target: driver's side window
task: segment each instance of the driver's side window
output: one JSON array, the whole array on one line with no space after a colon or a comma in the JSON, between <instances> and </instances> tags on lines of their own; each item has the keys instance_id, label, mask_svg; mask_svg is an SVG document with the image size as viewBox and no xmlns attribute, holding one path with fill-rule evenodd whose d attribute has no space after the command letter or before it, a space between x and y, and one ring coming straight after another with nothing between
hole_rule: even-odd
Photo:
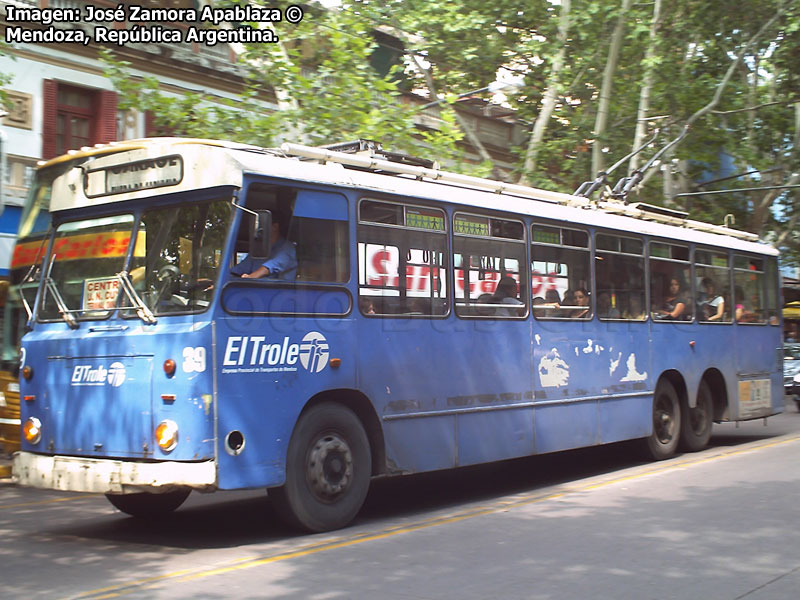
<instances>
[{"instance_id":1,"label":"driver's side window","mask_svg":"<svg viewBox=\"0 0 800 600\"><path fill-rule=\"evenodd\" d=\"M259 266L276 267L278 272L260 276L270 280L306 281L311 282L346 282L349 278L348 204L346 198L340 193L303 189L258 183L253 183L248 188L243 206L249 211L270 211L272 215L271 251L269 259L257 260L248 257L249 235L254 216L247 211L242 216L236 238L231 271L233 275L240 276L244 273L254 273Z\"/></svg>"}]
</instances>

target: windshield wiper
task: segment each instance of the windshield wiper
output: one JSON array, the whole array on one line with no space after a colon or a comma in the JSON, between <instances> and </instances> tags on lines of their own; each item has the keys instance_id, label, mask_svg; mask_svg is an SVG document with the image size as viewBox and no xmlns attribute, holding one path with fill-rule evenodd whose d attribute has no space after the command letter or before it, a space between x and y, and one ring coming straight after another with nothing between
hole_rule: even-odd
<instances>
[{"instance_id":1,"label":"windshield wiper","mask_svg":"<svg viewBox=\"0 0 800 600\"><path fill-rule=\"evenodd\" d=\"M55 282L50 275L57 256L54 254L51 260L46 278L45 279L45 289L51 293L55 301L57 308L63 319L72 329L78 328L78 324L77 321L64 301L59 291Z\"/></svg>"},{"instance_id":2,"label":"windshield wiper","mask_svg":"<svg viewBox=\"0 0 800 600\"><path fill-rule=\"evenodd\" d=\"M115 275L122 285L122 288L135 310L138 317L143 321L150 324L154 324L158 321L151 311L146 305L136 291L130 278L128 272L124 270Z\"/></svg>"}]
</instances>

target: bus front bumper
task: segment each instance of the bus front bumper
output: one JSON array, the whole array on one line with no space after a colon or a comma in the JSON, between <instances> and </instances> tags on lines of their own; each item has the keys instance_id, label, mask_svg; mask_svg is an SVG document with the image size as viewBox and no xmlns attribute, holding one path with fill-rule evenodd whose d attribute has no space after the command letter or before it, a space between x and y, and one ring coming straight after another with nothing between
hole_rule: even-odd
<instances>
[{"instance_id":1,"label":"bus front bumper","mask_svg":"<svg viewBox=\"0 0 800 600\"><path fill-rule=\"evenodd\" d=\"M122 494L144 492L164 492L183 487L207 491L216 489L216 468L214 460L192 463L169 461L152 463L65 456L50 456L34 454L29 452L18 452L14 458L13 473L19 485L47 489L82 492Z\"/></svg>"}]
</instances>

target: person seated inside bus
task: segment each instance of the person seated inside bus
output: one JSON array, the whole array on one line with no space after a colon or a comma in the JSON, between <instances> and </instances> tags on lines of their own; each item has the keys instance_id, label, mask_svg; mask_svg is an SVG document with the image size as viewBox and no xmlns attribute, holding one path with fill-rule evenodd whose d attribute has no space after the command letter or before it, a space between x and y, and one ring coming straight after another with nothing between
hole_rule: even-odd
<instances>
[{"instance_id":1,"label":"person seated inside bus","mask_svg":"<svg viewBox=\"0 0 800 600\"><path fill-rule=\"evenodd\" d=\"M524 314L523 303L517 298L517 282L511 276L503 276L498 283L492 298L493 302L504 306L496 308L494 312L496 316L520 316Z\"/></svg>"},{"instance_id":2,"label":"person seated inside bus","mask_svg":"<svg viewBox=\"0 0 800 600\"><path fill-rule=\"evenodd\" d=\"M760 303L758 294L753 294L750 299L749 304L745 303L744 296L744 290L739 285L734 288L736 302L735 309L735 318L737 322L746 323L754 323L763 322L764 320L759 309Z\"/></svg>"},{"instance_id":3,"label":"person seated inside bus","mask_svg":"<svg viewBox=\"0 0 800 600\"><path fill-rule=\"evenodd\" d=\"M704 321L719 321L723 319L725 308L725 302L722 295L716 293L714 281L708 277L704 277L701 281L701 286L704 290L699 294L698 303L698 315Z\"/></svg>"},{"instance_id":4,"label":"person seated inside bus","mask_svg":"<svg viewBox=\"0 0 800 600\"><path fill-rule=\"evenodd\" d=\"M646 317L643 304L642 297L639 293L632 293L628 299L628 307L622 312L622 318L628 320L644 320Z\"/></svg>"},{"instance_id":5,"label":"person seated inside bus","mask_svg":"<svg viewBox=\"0 0 800 600\"><path fill-rule=\"evenodd\" d=\"M295 245L283 236L283 228L278 218L273 218L271 236L272 245L269 257L265 260L252 258L248 255L231 269L232 273L243 278L269 278L292 281L296 279L298 266Z\"/></svg>"},{"instance_id":6,"label":"person seated inside bus","mask_svg":"<svg viewBox=\"0 0 800 600\"><path fill-rule=\"evenodd\" d=\"M576 308L571 309L567 316L570 318L588 318L590 315L590 299L588 291L584 288L577 288L574 293L574 305Z\"/></svg>"},{"instance_id":7,"label":"person seated inside bus","mask_svg":"<svg viewBox=\"0 0 800 600\"><path fill-rule=\"evenodd\" d=\"M557 289L550 289L546 290L544 299L546 304L553 305L558 305L560 306L562 302Z\"/></svg>"},{"instance_id":8,"label":"person seated inside bus","mask_svg":"<svg viewBox=\"0 0 800 600\"><path fill-rule=\"evenodd\" d=\"M544 298L540 296L535 297L532 302L534 310L534 315L539 318L547 318L560 316L560 299L557 290L548 290Z\"/></svg>"},{"instance_id":9,"label":"person seated inside bus","mask_svg":"<svg viewBox=\"0 0 800 600\"><path fill-rule=\"evenodd\" d=\"M620 319L620 314L619 310L613 306L610 295L607 291L598 292L597 299L597 313L600 318L611 319Z\"/></svg>"},{"instance_id":10,"label":"person seated inside bus","mask_svg":"<svg viewBox=\"0 0 800 600\"><path fill-rule=\"evenodd\" d=\"M492 306L495 302L493 295L488 293L485 293L478 296L473 305L473 314L480 316L495 316L495 308Z\"/></svg>"},{"instance_id":11,"label":"person seated inside bus","mask_svg":"<svg viewBox=\"0 0 800 600\"><path fill-rule=\"evenodd\" d=\"M373 300L367 297L363 296L359 298L359 307L362 313L366 315L376 315L375 305Z\"/></svg>"},{"instance_id":12,"label":"person seated inside bus","mask_svg":"<svg viewBox=\"0 0 800 600\"><path fill-rule=\"evenodd\" d=\"M662 320L688 320L690 316L687 310L687 302L683 284L681 279L674 277L670 279L662 302L653 308L653 315L655 319Z\"/></svg>"}]
</instances>

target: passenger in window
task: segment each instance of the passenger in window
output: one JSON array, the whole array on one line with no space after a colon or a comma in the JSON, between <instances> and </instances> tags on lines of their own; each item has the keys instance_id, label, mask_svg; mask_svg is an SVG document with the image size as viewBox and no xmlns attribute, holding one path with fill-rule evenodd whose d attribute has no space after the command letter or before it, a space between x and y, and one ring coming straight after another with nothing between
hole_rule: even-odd
<instances>
[{"instance_id":1,"label":"passenger in window","mask_svg":"<svg viewBox=\"0 0 800 600\"><path fill-rule=\"evenodd\" d=\"M654 310L654 317L661 320L684 320L688 318L686 307L687 305L684 289L681 279L674 277L669 280L669 285L662 304Z\"/></svg>"},{"instance_id":2,"label":"passenger in window","mask_svg":"<svg viewBox=\"0 0 800 600\"><path fill-rule=\"evenodd\" d=\"M759 315L760 300L758 294L751 295L749 306L744 303L744 291L740 286L736 286L734 291L737 302L735 309L735 315L737 322L748 323L753 323L762 321Z\"/></svg>"},{"instance_id":3,"label":"passenger in window","mask_svg":"<svg viewBox=\"0 0 800 600\"><path fill-rule=\"evenodd\" d=\"M232 273L243 278L269 278L292 281L296 279L298 264L295 245L284 237L280 221L275 218L272 223L271 238L272 243L270 255L266 260L252 258L248 256L232 268Z\"/></svg>"},{"instance_id":4,"label":"passenger in window","mask_svg":"<svg viewBox=\"0 0 800 600\"><path fill-rule=\"evenodd\" d=\"M631 294L629 298L628 307L627 309L623 311L622 318L629 320L645 320L645 315L643 303L641 295L637 294Z\"/></svg>"},{"instance_id":5,"label":"passenger in window","mask_svg":"<svg viewBox=\"0 0 800 600\"><path fill-rule=\"evenodd\" d=\"M609 319L620 319L620 313L613 305L610 294L604 291L598 293L597 300L597 312L599 317Z\"/></svg>"},{"instance_id":6,"label":"passenger in window","mask_svg":"<svg viewBox=\"0 0 800 600\"><path fill-rule=\"evenodd\" d=\"M538 318L546 318L559 317L561 312L559 303L554 301L548 302L547 298L538 296L533 299L532 303L534 308L534 315ZM552 297L552 295L548 292L547 296Z\"/></svg>"},{"instance_id":7,"label":"passenger in window","mask_svg":"<svg viewBox=\"0 0 800 600\"><path fill-rule=\"evenodd\" d=\"M548 289L545 294L544 300L546 304L553 305L558 305L560 306L562 302L557 289Z\"/></svg>"},{"instance_id":8,"label":"passenger in window","mask_svg":"<svg viewBox=\"0 0 800 600\"><path fill-rule=\"evenodd\" d=\"M556 289L550 289L545 292L545 297L541 304L545 307L539 309L539 312L535 313L537 316L552 317L558 317L561 313L561 304L562 302L558 292Z\"/></svg>"},{"instance_id":9,"label":"passenger in window","mask_svg":"<svg viewBox=\"0 0 800 600\"><path fill-rule=\"evenodd\" d=\"M574 305L579 308L572 309L569 313L569 318L587 318L590 314L590 300L588 292L583 288L578 288L574 293Z\"/></svg>"},{"instance_id":10,"label":"passenger in window","mask_svg":"<svg viewBox=\"0 0 800 600\"><path fill-rule=\"evenodd\" d=\"M520 316L522 310L512 307L520 307L524 305L517 297L517 283L511 276L503 276L497 286L492 298L493 302L499 304L507 306L497 308L494 313L498 316Z\"/></svg>"},{"instance_id":11,"label":"passenger in window","mask_svg":"<svg viewBox=\"0 0 800 600\"><path fill-rule=\"evenodd\" d=\"M373 301L369 298L361 297L359 300L359 306L362 313L368 315L372 315L376 314Z\"/></svg>"},{"instance_id":12,"label":"passenger in window","mask_svg":"<svg viewBox=\"0 0 800 600\"><path fill-rule=\"evenodd\" d=\"M491 306L487 306L495 303L494 296L488 293L483 293L475 300L474 313L480 316L495 316L495 308Z\"/></svg>"},{"instance_id":13,"label":"passenger in window","mask_svg":"<svg viewBox=\"0 0 800 600\"><path fill-rule=\"evenodd\" d=\"M716 293L714 281L710 277L705 277L700 281L704 291L700 294L698 306L702 320L707 321L717 321L722 320L725 309L725 302L723 296Z\"/></svg>"},{"instance_id":14,"label":"passenger in window","mask_svg":"<svg viewBox=\"0 0 800 600\"><path fill-rule=\"evenodd\" d=\"M739 286L735 286L734 291L736 304L735 305L735 310L734 314L736 322L741 322L745 315L745 306L743 302L744 292L743 288Z\"/></svg>"},{"instance_id":15,"label":"passenger in window","mask_svg":"<svg viewBox=\"0 0 800 600\"><path fill-rule=\"evenodd\" d=\"M575 305L575 292L571 289L567 289L564 294L562 305L565 306L571 306Z\"/></svg>"}]
</instances>

